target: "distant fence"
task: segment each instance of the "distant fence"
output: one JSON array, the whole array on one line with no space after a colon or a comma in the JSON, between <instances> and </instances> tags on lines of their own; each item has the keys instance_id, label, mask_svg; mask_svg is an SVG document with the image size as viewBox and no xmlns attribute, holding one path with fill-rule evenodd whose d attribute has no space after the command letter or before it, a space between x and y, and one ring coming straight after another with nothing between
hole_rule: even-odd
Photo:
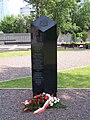
<instances>
[{"instance_id":1,"label":"distant fence","mask_svg":"<svg viewBox=\"0 0 90 120\"><path fill-rule=\"evenodd\" d=\"M8 34L0 34L0 44L24 44L31 43L31 34L29 33L10 33Z\"/></svg>"},{"instance_id":2,"label":"distant fence","mask_svg":"<svg viewBox=\"0 0 90 120\"><path fill-rule=\"evenodd\" d=\"M5 34L0 34L0 44L26 44L31 43L31 33L9 33ZM71 34L66 34L68 35L59 35L57 41L60 42L70 42L71 38ZM88 35L89 35L87 39L87 41L90 41L90 32L89 30ZM80 40L80 39L79 38L79 40Z\"/></svg>"},{"instance_id":3,"label":"distant fence","mask_svg":"<svg viewBox=\"0 0 90 120\"><path fill-rule=\"evenodd\" d=\"M59 35L57 41L60 42L70 42L71 40L71 34L67 33L69 34L64 35L63 33L63 35ZM86 41L90 41L90 31L88 31L88 39L87 37ZM81 38L80 38L76 41L81 41Z\"/></svg>"}]
</instances>

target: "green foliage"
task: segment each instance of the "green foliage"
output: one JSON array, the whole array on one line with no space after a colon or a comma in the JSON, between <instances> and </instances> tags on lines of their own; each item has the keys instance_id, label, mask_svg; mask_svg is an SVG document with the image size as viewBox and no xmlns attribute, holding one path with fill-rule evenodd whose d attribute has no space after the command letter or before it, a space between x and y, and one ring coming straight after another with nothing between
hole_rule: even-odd
<instances>
[{"instance_id":1,"label":"green foliage","mask_svg":"<svg viewBox=\"0 0 90 120\"><path fill-rule=\"evenodd\" d=\"M75 21L78 26L81 26L79 27L83 30L81 31L85 30L89 30L90 28L90 1L89 0L85 0L85 2L84 2L79 5L79 9L76 17L78 18L75 20Z\"/></svg>"},{"instance_id":2,"label":"green foliage","mask_svg":"<svg viewBox=\"0 0 90 120\"><path fill-rule=\"evenodd\" d=\"M57 109L61 108L66 109L68 108L68 106L60 102L58 103L60 104L57 103L53 106L50 108L56 108Z\"/></svg>"},{"instance_id":3,"label":"green foliage","mask_svg":"<svg viewBox=\"0 0 90 120\"><path fill-rule=\"evenodd\" d=\"M57 22L58 23L57 26L58 33L63 32L61 33L66 33L71 31L71 30L75 31L76 30L78 26L77 27L74 23L74 19L73 21L72 19L73 16L73 20L76 14L76 12L78 8L77 0L23 0L25 1L32 5L33 7L32 11L32 15L35 15L35 18L39 17L41 15L46 15ZM72 25L72 20L73 22L73 23Z\"/></svg>"},{"instance_id":4,"label":"green foliage","mask_svg":"<svg viewBox=\"0 0 90 120\"><path fill-rule=\"evenodd\" d=\"M35 19L42 15L46 15L47 10L47 6L49 2L50 1L52 0L23 0L29 3L31 5L32 5L33 8L30 13L31 13L31 16Z\"/></svg>"},{"instance_id":5,"label":"green foliage","mask_svg":"<svg viewBox=\"0 0 90 120\"><path fill-rule=\"evenodd\" d=\"M86 41L86 40L88 37L88 32L84 31L83 30L81 37L81 38L85 43Z\"/></svg>"},{"instance_id":6,"label":"green foliage","mask_svg":"<svg viewBox=\"0 0 90 120\"><path fill-rule=\"evenodd\" d=\"M81 1L79 0L23 0L27 2L33 7L30 10L30 16L16 16L16 17L12 15L13 16L8 16L4 18L4 20L0 22L0 31L1 31L5 33L9 33L26 32L30 32L30 26L31 22L37 18L42 15L45 15L54 20L57 22L57 28L58 34L63 33L63 34L67 34L68 32L72 34L73 32L76 33L82 32L84 30L86 31L90 29L90 0L86 0L82 3L78 3L80 4L77 3Z\"/></svg>"},{"instance_id":7,"label":"green foliage","mask_svg":"<svg viewBox=\"0 0 90 120\"><path fill-rule=\"evenodd\" d=\"M81 33L77 33L76 36L77 37L81 37L82 34Z\"/></svg>"},{"instance_id":8,"label":"green foliage","mask_svg":"<svg viewBox=\"0 0 90 120\"><path fill-rule=\"evenodd\" d=\"M71 39L75 42L77 38L76 39L76 34L74 32L71 36Z\"/></svg>"},{"instance_id":9,"label":"green foliage","mask_svg":"<svg viewBox=\"0 0 90 120\"><path fill-rule=\"evenodd\" d=\"M12 16L6 16L0 23L0 30L4 32L5 33L23 33L30 32L30 29L29 31L30 27L30 26L32 19L30 16L26 16L22 15L15 16L11 15Z\"/></svg>"},{"instance_id":10,"label":"green foliage","mask_svg":"<svg viewBox=\"0 0 90 120\"><path fill-rule=\"evenodd\" d=\"M15 24L15 16L11 15L12 16L8 16L3 19L0 24L0 30L4 32L5 33L13 33L15 27L14 22Z\"/></svg>"}]
</instances>

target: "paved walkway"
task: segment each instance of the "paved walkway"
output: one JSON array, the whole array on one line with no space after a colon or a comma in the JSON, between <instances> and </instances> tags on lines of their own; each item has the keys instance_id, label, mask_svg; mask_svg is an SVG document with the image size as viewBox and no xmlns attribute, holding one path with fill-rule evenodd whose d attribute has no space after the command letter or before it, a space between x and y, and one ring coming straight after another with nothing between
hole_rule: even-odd
<instances>
[{"instance_id":1,"label":"paved walkway","mask_svg":"<svg viewBox=\"0 0 90 120\"><path fill-rule=\"evenodd\" d=\"M0 52L11 51L13 51L16 50L14 51L19 50L26 50L31 49L31 45L29 44L20 44L14 45L10 44L12 45L0 45Z\"/></svg>"},{"instance_id":2,"label":"paved walkway","mask_svg":"<svg viewBox=\"0 0 90 120\"><path fill-rule=\"evenodd\" d=\"M90 120L90 89L58 89L58 93L57 94L58 98L60 98L61 102L68 106L66 110L64 109L50 109L46 110L44 113L37 115L35 115L31 112L25 113L23 112L23 108L24 106L20 103L28 99L32 98L32 91L29 89L10 89L1 89L0 92L0 120Z\"/></svg>"},{"instance_id":3,"label":"paved walkway","mask_svg":"<svg viewBox=\"0 0 90 120\"><path fill-rule=\"evenodd\" d=\"M17 56L19 57L4 58L0 58L0 81L2 81L18 78L22 77L31 76L31 57L29 56ZM58 72L61 71L65 70L70 69L86 66L90 66L90 50L83 50L85 51L80 51L64 52L58 52L57 55L57 64Z\"/></svg>"}]
</instances>

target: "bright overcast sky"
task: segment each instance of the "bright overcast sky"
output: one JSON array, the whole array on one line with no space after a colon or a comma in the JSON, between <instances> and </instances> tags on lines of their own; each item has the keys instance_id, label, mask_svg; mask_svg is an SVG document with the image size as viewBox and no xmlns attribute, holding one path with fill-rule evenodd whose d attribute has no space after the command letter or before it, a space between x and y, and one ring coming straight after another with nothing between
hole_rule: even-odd
<instances>
[{"instance_id":1,"label":"bright overcast sky","mask_svg":"<svg viewBox=\"0 0 90 120\"><path fill-rule=\"evenodd\" d=\"M26 4L22 2L24 1L22 0L9 0L9 10L10 14L12 14L16 15L20 13L20 7L22 7Z\"/></svg>"}]
</instances>

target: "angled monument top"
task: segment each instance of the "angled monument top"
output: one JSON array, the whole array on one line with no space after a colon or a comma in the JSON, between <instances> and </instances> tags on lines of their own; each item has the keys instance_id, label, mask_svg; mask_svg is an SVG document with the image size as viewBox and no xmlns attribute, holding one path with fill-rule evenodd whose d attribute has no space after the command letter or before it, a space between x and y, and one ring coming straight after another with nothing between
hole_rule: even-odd
<instances>
[{"instance_id":1,"label":"angled monument top","mask_svg":"<svg viewBox=\"0 0 90 120\"><path fill-rule=\"evenodd\" d=\"M31 24L34 25L36 27L38 28L36 29L42 30L40 31L44 32L49 29L55 25L56 25L56 22L45 16L41 16Z\"/></svg>"}]
</instances>

